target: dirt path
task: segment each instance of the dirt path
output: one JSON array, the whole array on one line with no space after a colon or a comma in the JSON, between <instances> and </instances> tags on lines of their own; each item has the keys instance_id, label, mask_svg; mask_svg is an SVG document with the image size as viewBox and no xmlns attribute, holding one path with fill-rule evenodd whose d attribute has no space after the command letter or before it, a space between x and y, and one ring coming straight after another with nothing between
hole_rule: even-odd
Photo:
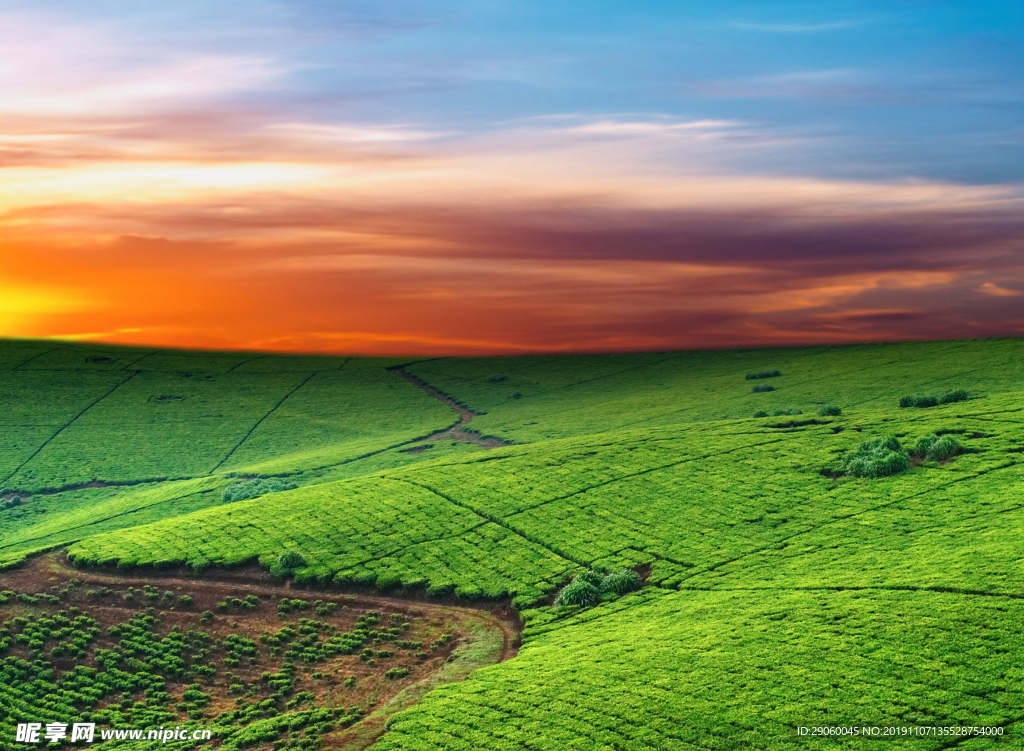
<instances>
[{"instance_id":1,"label":"dirt path","mask_svg":"<svg viewBox=\"0 0 1024 751\"><path fill-rule=\"evenodd\" d=\"M387 369L446 405L458 414L459 419L456 424L445 430L437 432L420 440L424 442L455 440L470 443L489 449L505 446L513 445L511 442L495 436L484 436L475 431L468 430L464 427L478 414L456 402L452 397L440 391L404 370L400 366Z\"/></svg>"}]
</instances>

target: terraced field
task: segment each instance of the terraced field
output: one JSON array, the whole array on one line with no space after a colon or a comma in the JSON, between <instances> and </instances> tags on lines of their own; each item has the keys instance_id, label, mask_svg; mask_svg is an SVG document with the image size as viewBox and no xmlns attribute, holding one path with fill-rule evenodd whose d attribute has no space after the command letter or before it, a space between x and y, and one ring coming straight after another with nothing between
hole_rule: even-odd
<instances>
[{"instance_id":1,"label":"terraced field","mask_svg":"<svg viewBox=\"0 0 1024 751\"><path fill-rule=\"evenodd\" d=\"M1024 746L1024 356L1024 341L994 340L821 348L605 356L454 359L413 362L105 349L22 342L0 348L0 392L12 408L0 416L6 472L0 516L0 563L14 567L41 550L64 550L78 566L146 573L184 566L199 580L254 561L275 576L322 588L374 588L393 595L480 602L511 600L526 624L519 656L428 692L418 704L394 716L377 747L384 749L589 749L982 748ZM594 570L638 570L646 581L636 593L606 593L595 607L554 605L554 596L570 579ZM909 727L994 726L1001 736L909 735L871 738L800 735L797 728L823 726ZM881 441L901 461L857 477L849 457ZM437 395L463 404L469 424L444 434L459 418ZM899 406L904 396L932 396L937 406ZM496 439L466 441L465 428ZM945 454L921 450L942 440Z\"/></svg>"}]
</instances>

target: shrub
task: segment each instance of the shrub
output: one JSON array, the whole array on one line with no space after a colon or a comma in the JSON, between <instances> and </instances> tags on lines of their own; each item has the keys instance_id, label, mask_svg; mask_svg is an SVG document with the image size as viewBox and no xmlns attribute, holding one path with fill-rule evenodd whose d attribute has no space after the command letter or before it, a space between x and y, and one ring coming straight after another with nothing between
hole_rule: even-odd
<instances>
[{"instance_id":1,"label":"shrub","mask_svg":"<svg viewBox=\"0 0 1024 751\"><path fill-rule=\"evenodd\" d=\"M891 436L884 439L878 439L862 443L859 448L848 454L843 463L843 471L851 476L867 478L878 478L897 474L909 468L909 457L896 438Z\"/></svg>"},{"instance_id":2,"label":"shrub","mask_svg":"<svg viewBox=\"0 0 1024 751\"><path fill-rule=\"evenodd\" d=\"M776 410L773 414L773 416L783 416L798 415L803 414L802 410L798 409L787 409L785 410Z\"/></svg>"},{"instance_id":3,"label":"shrub","mask_svg":"<svg viewBox=\"0 0 1024 751\"><path fill-rule=\"evenodd\" d=\"M909 395L901 398L898 405L902 408L916 407L914 408L929 408L939 405L939 398L934 395Z\"/></svg>"},{"instance_id":4,"label":"shrub","mask_svg":"<svg viewBox=\"0 0 1024 751\"><path fill-rule=\"evenodd\" d=\"M821 407L818 411L818 416L837 416L841 415L842 411L839 407L828 405L826 405Z\"/></svg>"},{"instance_id":5,"label":"shrub","mask_svg":"<svg viewBox=\"0 0 1024 751\"><path fill-rule=\"evenodd\" d=\"M627 569L611 573L604 577L602 584L602 589L606 592L610 592L621 595L640 588L643 584L641 577L634 571Z\"/></svg>"},{"instance_id":6,"label":"shrub","mask_svg":"<svg viewBox=\"0 0 1024 751\"><path fill-rule=\"evenodd\" d=\"M271 493L298 488L294 482L285 481L278 478L256 478L235 483L225 488L222 498L227 502L232 502L250 499Z\"/></svg>"},{"instance_id":7,"label":"shrub","mask_svg":"<svg viewBox=\"0 0 1024 751\"><path fill-rule=\"evenodd\" d=\"M601 589L604 581L604 574L602 571L594 570L587 570L575 577L577 580L585 582Z\"/></svg>"},{"instance_id":8,"label":"shrub","mask_svg":"<svg viewBox=\"0 0 1024 751\"><path fill-rule=\"evenodd\" d=\"M774 391L775 387L771 385L767 384L762 384L760 385L756 385L751 388L751 393L761 393Z\"/></svg>"},{"instance_id":9,"label":"shrub","mask_svg":"<svg viewBox=\"0 0 1024 751\"><path fill-rule=\"evenodd\" d=\"M401 679L406 677L410 674L408 668L400 667L396 667L390 669L385 672L385 679Z\"/></svg>"},{"instance_id":10,"label":"shrub","mask_svg":"<svg viewBox=\"0 0 1024 751\"><path fill-rule=\"evenodd\" d=\"M915 456L931 461L945 461L964 452L963 446L954 436L947 434L940 436L931 433L919 439L911 453Z\"/></svg>"},{"instance_id":11,"label":"shrub","mask_svg":"<svg viewBox=\"0 0 1024 751\"><path fill-rule=\"evenodd\" d=\"M278 559L278 565L281 569L291 571L306 566L306 561L299 553L290 550L282 553Z\"/></svg>"},{"instance_id":12,"label":"shrub","mask_svg":"<svg viewBox=\"0 0 1024 751\"><path fill-rule=\"evenodd\" d=\"M504 374L493 374L488 377L488 383L499 383L504 382L508 380L508 376Z\"/></svg>"},{"instance_id":13,"label":"shrub","mask_svg":"<svg viewBox=\"0 0 1024 751\"><path fill-rule=\"evenodd\" d=\"M764 371L760 371L746 374L746 380L756 380L781 376L781 372L778 370L768 370Z\"/></svg>"},{"instance_id":14,"label":"shrub","mask_svg":"<svg viewBox=\"0 0 1024 751\"><path fill-rule=\"evenodd\" d=\"M555 602L559 606L574 606L591 607L601 601L602 594L621 595L640 588L644 582L637 573L629 569L623 569L615 572L608 572L601 570L588 570L578 575L561 590Z\"/></svg>"},{"instance_id":15,"label":"shrub","mask_svg":"<svg viewBox=\"0 0 1024 751\"><path fill-rule=\"evenodd\" d=\"M957 389L955 390L949 390L943 393L939 400L941 404L946 404L968 400L969 396L967 391L962 389Z\"/></svg>"},{"instance_id":16,"label":"shrub","mask_svg":"<svg viewBox=\"0 0 1024 751\"><path fill-rule=\"evenodd\" d=\"M753 416L755 418L761 418L769 416L767 412L762 410L755 412Z\"/></svg>"},{"instance_id":17,"label":"shrub","mask_svg":"<svg viewBox=\"0 0 1024 751\"><path fill-rule=\"evenodd\" d=\"M576 577L560 591L555 603L559 606L573 606L592 607L600 601L601 595L600 589L580 576Z\"/></svg>"}]
</instances>

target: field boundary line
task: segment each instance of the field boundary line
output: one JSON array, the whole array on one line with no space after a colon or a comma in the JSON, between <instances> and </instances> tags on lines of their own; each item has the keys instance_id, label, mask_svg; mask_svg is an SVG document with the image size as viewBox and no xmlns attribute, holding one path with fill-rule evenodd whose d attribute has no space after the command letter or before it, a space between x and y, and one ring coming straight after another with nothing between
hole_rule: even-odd
<instances>
[{"instance_id":1,"label":"field boundary line","mask_svg":"<svg viewBox=\"0 0 1024 751\"><path fill-rule=\"evenodd\" d=\"M266 473L262 476L273 477L292 477L299 476L314 472L332 469L367 459L380 454L424 441L432 435L445 432L458 426L459 421L457 420L441 430L434 430L427 434L408 439L344 459L310 467ZM315 371L312 376L322 372L338 372L331 369L331 371Z\"/></svg>"},{"instance_id":2,"label":"field boundary line","mask_svg":"<svg viewBox=\"0 0 1024 751\"><path fill-rule=\"evenodd\" d=\"M1003 592L938 585L894 585L848 585L792 586L710 587L681 587L675 591L688 592L843 592L847 591L858 592L864 591L915 592L930 594L950 594L965 597L971 596L982 597L1016 599L1024 600L1024 593Z\"/></svg>"},{"instance_id":3,"label":"field boundary line","mask_svg":"<svg viewBox=\"0 0 1024 751\"><path fill-rule=\"evenodd\" d=\"M242 360L234 365L230 368L223 372L230 373L243 365L257 360L267 356L265 355L257 355L257 356Z\"/></svg>"},{"instance_id":4,"label":"field boundary line","mask_svg":"<svg viewBox=\"0 0 1024 751\"><path fill-rule=\"evenodd\" d=\"M986 517L1018 512L1024 509L1024 504L1019 504L1008 508L1002 508L955 520L958 525L958 529L962 531L975 531L978 524L982 524L986 521ZM916 537L937 530L947 529L948 525L927 525L903 531L903 536ZM829 548L832 549L845 549L852 545L860 545L858 541L848 541L844 540ZM789 560L811 555L821 551L821 547L813 550L800 552L788 557Z\"/></svg>"},{"instance_id":5,"label":"field boundary line","mask_svg":"<svg viewBox=\"0 0 1024 751\"><path fill-rule=\"evenodd\" d=\"M1011 462L974 473L965 477L959 477L936 486L870 507L832 518L819 524L794 532L767 545L747 551L733 558L712 564L679 580L680 582L688 580L694 577L714 571L721 567L778 547L779 545L802 535L818 531L825 527L874 511L892 506L934 492L948 488L956 484L976 479L990 472L1017 466L1017 462Z\"/></svg>"},{"instance_id":6,"label":"field boundary line","mask_svg":"<svg viewBox=\"0 0 1024 751\"><path fill-rule=\"evenodd\" d=\"M63 346L59 346L36 354L21 362L10 370L14 371L19 371L23 366L40 357L66 348Z\"/></svg>"},{"instance_id":7,"label":"field boundary line","mask_svg":"<svg viewBox=\"0 0 1024 751\"><path fill-rule=\"evenodd\" d=\"M689 352L677 352L652 362L638 365L591 378L573 382L549 389L541 390L532 395L524 395L522 399L529 399L535 396L549 394L581 385L655 366L671 360L680 358ZM449 374L449 378L467 383L482 384L487 383L478 379ZM453 359L451 358L440 357L410 362L395 369L404 369L405 367L433 361ZM537 364L526 368L539 366Z\"/></svg>"},{"instance_id":8,"label":"field boundary line","mask_svg":"<svg viewBox=\"0 0 1024 751\"><path fill-rule=\"evenodd\" d=\"M583 561L575 559L553 548L549 544L534 538L508 524L500 517L492 516L469 505L459 501L427 485L404 478L389 477L385 478L396 482L400 482L415 486L430 492L456 506L467 510L488 521L493 523L531 543L550 552L566 561L585 568L589 568L589 564Z\"/></svg>"},{"instance_id":9,"label":"field boundary line","mask_svg":"<svg viewBox=\"0 0 1024 751\"><path fill-rule=\"evenodd\" d=\"M391 551L374 555L347 566L347 569L353 569L371 562L393 557L421 545L425 545L463 536L482 527L491 522L481 517L481 521L457 533L451 533L407 544Z\"/></svg>"},{"instance_id":10,"label":"field boundary line","mask_svg":"<svg viewBox=\"0 0 1024 751\"><path fill-rule=\"evenodd\" d=\"M125 365L125 366L118 370L127 371L134 365L149 357L167 350L158 349L148 352Z\"/></svg>"},{"instance_id":11,"label":"field boundary line","mask_svg":"<svg viewBox=\"0 0 1024 751\"><path fill-rule=\"evenodd\" d=\"M91 409L113 393L122 386L130 381L138 375L140 371L134 371L129 377L119 382L112 388L89 404L70 420L62 426L36 449L32 454L13 471L0 483L0 487L7 483L43 450L48 445L64 431Z\"/></svg>"},{"instance_id":12,"label":"field boundary line","mask_svg":"<svg viewBox=\"0 0 1024 751\"><path fill-rule=\"evenodd\" d=\"M291 390L287 393L266 413L253 425L245 435L226 455L220 462L210 470L208 474L215 472L236 452L261 424L289 398L319 373L321 371L315 371L310 374Z\"/></svg>"},{"instance_id":13,"label":"field boundary line","mask_svg":"<svg viewBox=\"0 0 1024 751\"><path fill-rule=\"evenodd\" d=\"M608 485L662 470L668 469L688 463L726 455L743 450L787 441L787 437L780 437L773 440L750 444L725 450L720 452L689 457L666 464L648 468L597 483L563 495L548 499L516 511L504 518L510 518L519 514L539 508L545 505L574 497Z\"/></svg>"},{"instance_id":14,"label":"field boundary line","mask_svg":"<svg viewBox=\"0 0 1024 751\"><path fill-rule=\"evenodd\" d=\"M33 542L76 530L90 527L114 519L151 509L166 503L177 501L212 490L217 490L217 487L194 491L155 502L146 506L141 506L114 514L83 524L78 525L50 534L18 541L11 543L0 545L0 550L7 549L15 546ZM80 537L54 544L54 547L66 546L84 539ZM40 551L29 550L25 555L30 555ZM96 534L105 534L119 530L110 530L106 532L97 532ZM160 519L155 522L147 522L147 524L156 523L164 520ZM170 519L175 517L166 517Z\"/></svg>"}]
</instances>

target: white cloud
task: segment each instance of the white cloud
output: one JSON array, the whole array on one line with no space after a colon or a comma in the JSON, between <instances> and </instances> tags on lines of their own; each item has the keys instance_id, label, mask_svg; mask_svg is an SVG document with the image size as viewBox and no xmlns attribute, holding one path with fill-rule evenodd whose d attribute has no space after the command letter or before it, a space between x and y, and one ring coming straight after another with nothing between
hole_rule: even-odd
<instances>
[{"instance_id":1,"label":"white cloud","mask_svg":"<svg viewBox=\"0 0 1024 751\"><path fill-rule=\"evenodd\" d=\"M149 39L126 39L108 26L80 24L71 25L40 16L21 14L0 14L0 47L4 52L0 67L0 115L13 116L110 117L116 115L140 116L150 111L164 111L222 96L261 89L279 83L290 72L286 65L267 56L221 53L201 53L176 47L163 47Z\"/></svg>"}]
</instances>

